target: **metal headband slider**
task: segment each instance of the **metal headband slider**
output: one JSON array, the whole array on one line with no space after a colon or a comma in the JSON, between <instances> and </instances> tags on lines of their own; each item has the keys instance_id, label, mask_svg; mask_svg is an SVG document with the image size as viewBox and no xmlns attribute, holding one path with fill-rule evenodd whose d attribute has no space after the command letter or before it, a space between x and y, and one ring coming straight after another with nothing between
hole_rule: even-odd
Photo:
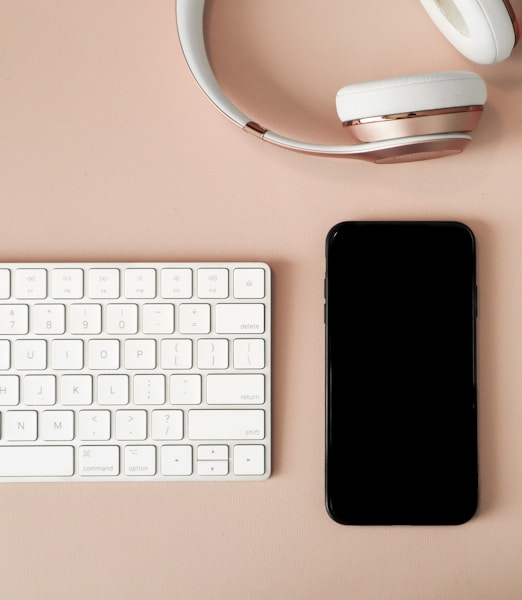
<instances>
[{"instance_id":1,"label":"metal headband slider","mask_svg":"<svg viewBox=\"0 0 522 600\"><path fill-rule=\"evenodd\" d=\"M265 134L267 131L267 129L255 122L251 121L249 121L243 128L245 131L258 137L262 139Z\"/></svg>"}]
</instances>

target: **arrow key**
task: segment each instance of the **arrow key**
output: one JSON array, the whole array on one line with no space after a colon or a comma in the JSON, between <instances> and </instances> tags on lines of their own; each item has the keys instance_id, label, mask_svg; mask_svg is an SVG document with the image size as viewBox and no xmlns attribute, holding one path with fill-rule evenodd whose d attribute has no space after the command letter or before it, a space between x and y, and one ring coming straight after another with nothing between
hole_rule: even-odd
<instances>
[{"instance_id":1,"label":"arrow key","mask_svg":"<svg viewBox=\"0 0 522 600\"><path fill-rule=\"evenodd\" d=\"M190 476L192 473L192 446L188 445L166 445L161 447L160 466L162 476L163 475L178 476Z\"/></svg>"},{"instance_id":2,"label":"arrow key","mask_svg":"<svg viewBox=\"0 0 522 600\"><path fill-rule=\"evenodd\" d=\"M234 458L234 475L263 475L265 472L265 450L263 445L238 445L234 446L233 454Z\"/></svg>"},{"instance_id":3,"label":"arrow key","mask_svg":"<svg viewBox=\"0 0 522 600\"><path fill-rule=\"evenodd\" d=\"M228 474L228 461L224 460L198 460L197 467L198 471L198 475L213 476L222 476Z\"/></svg>"},{"instance_id":4,"label":"arrow key","mask_svg":"<svg viewBox=\"0 0 522 600\"><path fill-rule=\"evenodd\" d=\"M215 460L228 461L228 445L208 445L199 445L197 451L198 461L212 460L217 461Z\"/></svg>"}]
</instances>

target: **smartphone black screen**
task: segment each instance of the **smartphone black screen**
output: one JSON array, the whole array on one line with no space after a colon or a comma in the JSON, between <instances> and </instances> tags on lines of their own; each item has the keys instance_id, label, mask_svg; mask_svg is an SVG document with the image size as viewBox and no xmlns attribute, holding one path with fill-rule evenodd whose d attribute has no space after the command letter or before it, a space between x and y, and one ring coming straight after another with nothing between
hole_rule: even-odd
<instances>
[{"instance_id":1,"label":"smartphone black screen","mask_svg":"<svg viewBox=\"0 0 522 600\"><path fill-rule=\"evenodd\" d=\"M476 395L476 288L474 235L467 226L456 222L345 222L337 225L329 232L326 244L326 506L331 518L342 524L376 525L380 524L441 525L460 524L470 519L476 511L478 488Z\"/></svg>"}]
</instances>

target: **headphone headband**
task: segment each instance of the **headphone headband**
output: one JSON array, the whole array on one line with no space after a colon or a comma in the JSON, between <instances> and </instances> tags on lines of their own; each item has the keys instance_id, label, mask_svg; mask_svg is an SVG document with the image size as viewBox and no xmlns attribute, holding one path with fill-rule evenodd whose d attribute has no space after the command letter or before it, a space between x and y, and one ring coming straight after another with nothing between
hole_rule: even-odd
<instances>
[{"instance_id":1,"label":"headphone headband","mask_svg":"<svg viewBox=\"0 0 522 600\"><path fill-rule=\"evenodd\" d=\"M326 145L309 143L289 138L268 130L251 119L226 97L217 81L209 62L205 45L203 24L205 0L176 0L176 16L179 39L187 63L195 79L205 94L220 111L234 123L245 130L270 143L292 150L313 155L357 158L377 162L396 162L428 158L461 152L472 138L468 134L455 131L440 133L430 133L426 135L406 135L406 137L347 145ZM454 0L445 0L446 5Z\"/></svg>"}]
</instances>

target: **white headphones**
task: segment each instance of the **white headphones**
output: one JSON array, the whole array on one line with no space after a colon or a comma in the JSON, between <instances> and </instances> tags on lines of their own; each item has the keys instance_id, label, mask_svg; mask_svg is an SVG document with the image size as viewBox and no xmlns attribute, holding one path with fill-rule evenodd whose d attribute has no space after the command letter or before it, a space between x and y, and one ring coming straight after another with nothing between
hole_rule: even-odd
<instances>
[{"instance_id":1,"label":"white headphones","mask_svg":"<svg viewBox=\"0 0 522 600\"><path fill-rule=\"evenodd\" d=\"M250 119L225 96L214 75L206 53L203 29L204 0L176 0L176 11L179 39L187 62L196 80L209 99L230 119L245 130L271 143L293 150L310 154L364 159L380 163L403 162L444 156L461 152L471 140L469 133L474 130L480 119L487 94L485 82L480 76L469 72L446 72L422 74L354 84L343 87L337 94L336 103L339 118L362 143L350 145L318 145L290 139L268 130ZM489 64L501 61L509 56L519 37L518 23L508 0L420 0L425 9L447 39L467 58L478 63Z\"/></svg>"}]
</instances>

